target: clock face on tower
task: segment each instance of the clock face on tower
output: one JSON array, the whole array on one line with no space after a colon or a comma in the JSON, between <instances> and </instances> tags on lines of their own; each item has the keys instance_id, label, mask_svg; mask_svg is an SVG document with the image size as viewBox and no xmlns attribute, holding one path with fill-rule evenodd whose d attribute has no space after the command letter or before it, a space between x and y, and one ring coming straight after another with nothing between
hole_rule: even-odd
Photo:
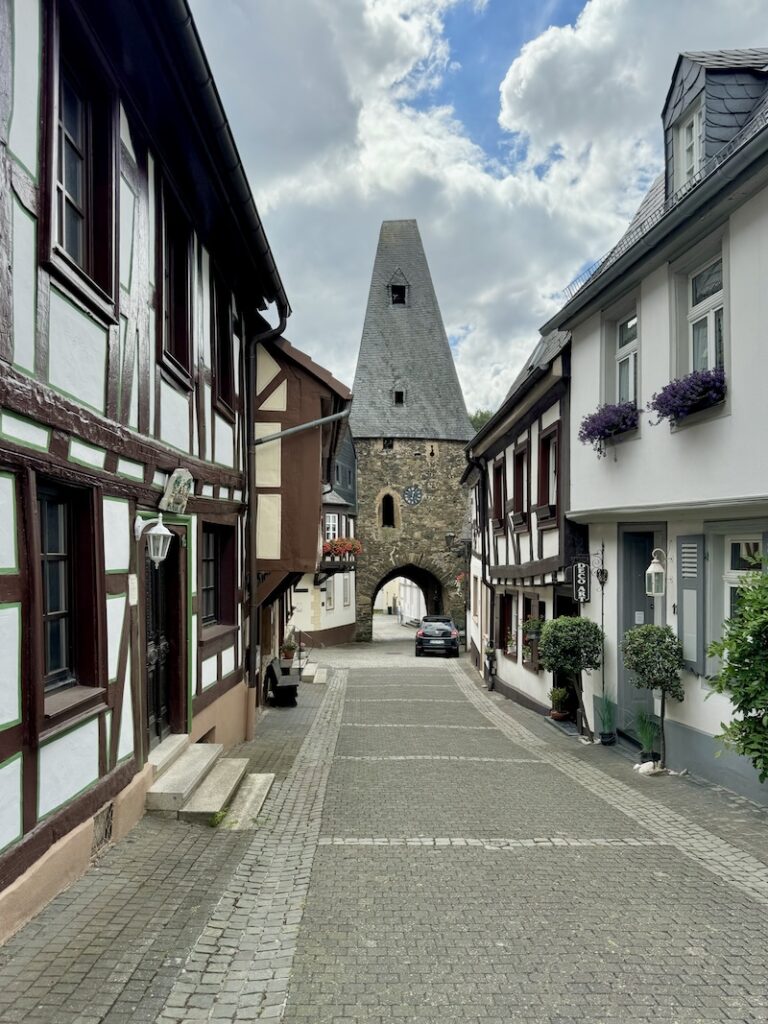
<instances>
[{"instance_id":1,"label":"clock face on tower","mask_svg":"<svg viewBox=\"0 0 768 1024\"><path fill-rule=\"evenodd\" d=\"M423 492L418 485L410 485L403 490L403 497L406 503L412 506L418 505L422 500L423 496Z\"/></svg>"}]
</instances>

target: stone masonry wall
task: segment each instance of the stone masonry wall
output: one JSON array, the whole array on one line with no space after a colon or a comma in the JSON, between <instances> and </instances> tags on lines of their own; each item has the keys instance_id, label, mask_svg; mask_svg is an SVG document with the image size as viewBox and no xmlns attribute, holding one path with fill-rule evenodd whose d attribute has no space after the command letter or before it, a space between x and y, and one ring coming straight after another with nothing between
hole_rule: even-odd
<instances>
[{"instance_id":1,"label":"stone masonry wall","mask_svg":"<svg viewBox=\"0 0 768 1024\"><path fill-rule=\"evenodd\" d=\"M463 442L395 439L393 450L384 450L382 439L355 439L357 458L358 508L356 534L363 544L363 553L357 558L356 573L357 601L357 640L370 640L372 632L372 601L380 581L399 567L417 567L420 573L409 571L394 574L414 578L425 589L428 612L439 610L452 615L459 626L465 623L465 587L455 585L456 575L466 571L465 554L459 539L467 534L469 504L468 493L459 482L466 465ZM382 527L380 507L382 495L391 493L395 503L395 527ZM418 486L424 494L421 503L412 507L401 496L409 485ZM455 535L453 547L449 550L445 544L448 533Z\"/></svg>"}]
</instances>

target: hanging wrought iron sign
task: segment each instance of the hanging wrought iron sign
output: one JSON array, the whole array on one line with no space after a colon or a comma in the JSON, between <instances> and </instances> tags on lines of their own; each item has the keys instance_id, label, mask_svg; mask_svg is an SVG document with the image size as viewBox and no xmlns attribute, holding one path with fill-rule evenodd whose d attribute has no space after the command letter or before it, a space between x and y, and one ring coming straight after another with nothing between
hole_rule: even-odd
<instances>
[{"instance_id":1,"label":"hanging wrought iron sign","mask_svg":"<svg viewBox=\"0 0 768 1024\"><path fill-rule=\"evenodd\" d=\"M589 561L578 561L573 564L573 599L580 604L588 603L591 598L591 569Z\"/></svg>"}]
</instances>

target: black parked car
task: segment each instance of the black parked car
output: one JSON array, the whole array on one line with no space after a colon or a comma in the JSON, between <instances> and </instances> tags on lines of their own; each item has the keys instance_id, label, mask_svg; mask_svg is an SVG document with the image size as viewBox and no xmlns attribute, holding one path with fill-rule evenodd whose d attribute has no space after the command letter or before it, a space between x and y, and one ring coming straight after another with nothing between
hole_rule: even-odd
<instances>
[{"instance_id":1,"label":"black parked car","mask_svg":"<svg viewBox=\"0 0 768 1024\"><path fill-rule=\"evenodd\" d=\"M452 619L448 616L431 615L422 618L415 639L415 655L419 657L426 653L445 653L450 657L459 657L459 631Z\"/></svg>"}]
</instances>

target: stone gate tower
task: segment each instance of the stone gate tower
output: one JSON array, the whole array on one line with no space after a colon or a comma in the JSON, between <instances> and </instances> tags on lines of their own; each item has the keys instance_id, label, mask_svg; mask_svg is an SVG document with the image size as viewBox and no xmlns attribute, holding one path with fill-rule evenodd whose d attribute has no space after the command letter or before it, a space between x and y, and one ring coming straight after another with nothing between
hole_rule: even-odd
<instances>
[{"instance_id":1,"label":"stone gate tower","mask_svg":"<svg viewBox=\"0 0 768 1024\"><path fill-rule=\"evenodd\" d=\"M350 422L357 454L358 490L357 534L364 548L356 567L358 640L371 639L373 602L382 584L401 575L414 581L424 592L428 613L450 613L460 625L465 621L465 589L455 578L467 570L464 542L468 535L468 498L459 481L465 468L464 444L475 434L469 420L416 220L385 221L380 230L355 378Z\"/></svg>"}]
</instances>

